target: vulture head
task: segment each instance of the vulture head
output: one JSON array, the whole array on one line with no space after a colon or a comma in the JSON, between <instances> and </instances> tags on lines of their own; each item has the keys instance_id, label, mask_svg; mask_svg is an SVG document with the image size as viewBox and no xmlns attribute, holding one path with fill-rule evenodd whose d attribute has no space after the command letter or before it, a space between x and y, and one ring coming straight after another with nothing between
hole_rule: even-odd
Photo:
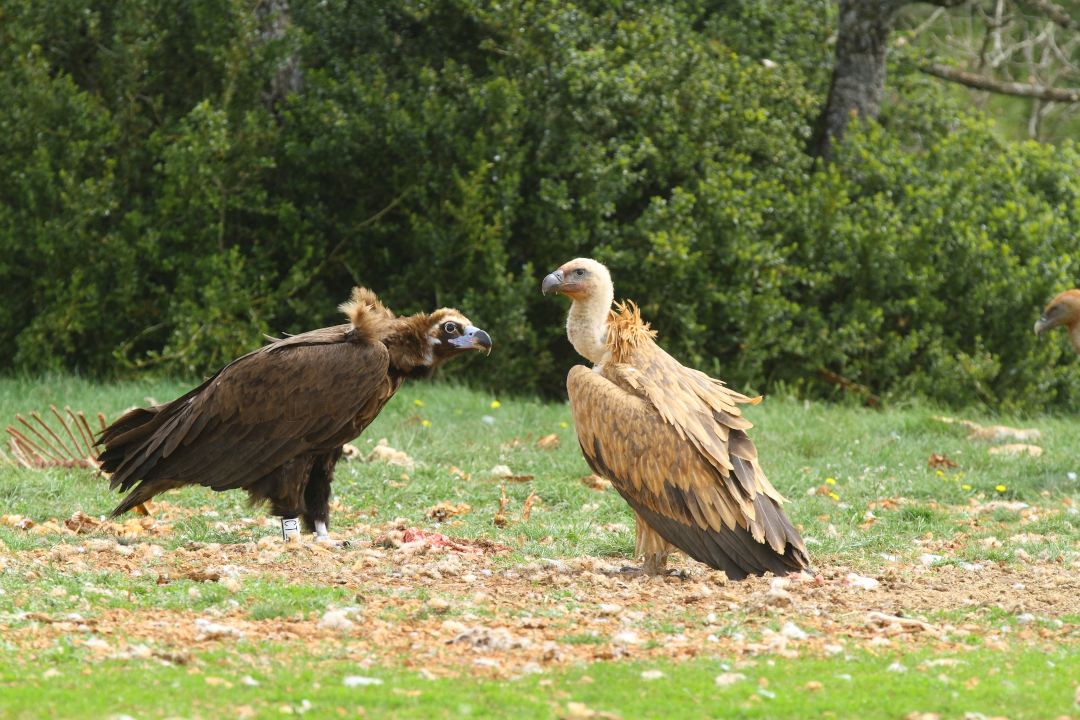
<instances>
[{"instance_id":1,"label":"vulture head","mask_svg":"<svg viewBox=\"0 0 1080 720\"><path fill-rule=\"evenodd\" d=\"M543 293L554 292L568 295L573 301L567 320L567 336L577 352L594 363L603 363L606 352L607 330L608 320L614 296L613 284L606 266L587 258L579 258L566 263L545 277L542 284Z\"/></svg>"},{"instance_id":2,"label":"vulture head","mask_svg":"<svg viewBox=\"0 0 1080 720\"><path fill-rule=\"evenodd\" d=\"M1071 329L1075 329L1080 321L1080 290L1073 290L1062 292L1050 302L1034 326L1035 333L1040 336L1046 331L1059 326L1067 326Z\"/></svg>"},{"instance_id":3,"label":"vulture head","mask_svg":"<svg viewBox=\"0 0 1080 720\"><path fill-rule=\"evenodd\" d=\"M426 340L433 352L433 365L437 365L468 350L486 351L489 355L493 344L490 337L484 330L475 326L458 311L450 308L444 308L436 311L427 317Z\"/></svg>"},{"instance_id":4,"label":"vulture head","mask_svg":"<svg viewBox=\"0 0 1080 720\"><path fill-rule=\"evenodd\" d=\"M394 319L392 328L383 340L390 352L391 364L413 379L425 379L431 377L436 367L450 359L473 349L490 353L492 342L488 333L475 326L456 309L444 308L431 313L420 313Z\"/></svg>"},{"instance_id":5,"label":"vulture head","mask_svg":"<svg viewBox=\"0 0 1080 720\"><path fill-rule=\"evenodd\" d=\"M613 287L610 275L605 266L589 258L579 258L566 263L543 279L542 293L555 292L564 294L575 300L587 301L594 297L608 295L613 299ZM610 305L610 299L604 309Z\"/></svg>"}]
</instances>

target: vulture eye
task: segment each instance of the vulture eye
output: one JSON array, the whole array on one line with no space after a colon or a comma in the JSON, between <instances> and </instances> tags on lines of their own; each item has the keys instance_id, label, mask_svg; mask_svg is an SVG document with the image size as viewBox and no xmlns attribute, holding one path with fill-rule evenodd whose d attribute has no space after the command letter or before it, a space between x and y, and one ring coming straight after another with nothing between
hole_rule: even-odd
<instances>
[{"instance_id":1,"label":"vulture eye","mask_svg":"<svg viewBox=\"0 0 1080 720\"><path fill-rule=\"evenodd\" d=\"M574 274L578 277L583 277L585 274L585 270L583 269L577 269Z\"/></svg>"},{"instance_id":2,"label":"vulture eye","mask_svg":"<svg viewBox=\"0 0 1080 720\"><path fill-rule=\"evenodd\" d=\"M444 324L443 328L446 333L451 334L457 331L457 325L453 322L448 322Z\"/></svg>"}]
</instances>

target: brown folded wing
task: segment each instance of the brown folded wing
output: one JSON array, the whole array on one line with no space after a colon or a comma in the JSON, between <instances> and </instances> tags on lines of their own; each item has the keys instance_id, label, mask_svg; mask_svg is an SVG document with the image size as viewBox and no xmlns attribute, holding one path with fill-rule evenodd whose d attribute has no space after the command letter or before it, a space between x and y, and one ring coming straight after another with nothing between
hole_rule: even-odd
<instances>
[{"instance_id":1,"label":"brown folded wing","mask_svg":"<svg viewBox=\"0 0 1080 720\"><path fill-rule=\"evenodd\" d=\"M282 340L236 360L198 388L168 404L129 412L103 432L98 442L106 447L101 456L104 471L111 472L111 487L126 491L139 482L139 490L132 496L143 496L149 485L197 484L218 490L246 487L294 456L334 448L359 435L397 388L387 377L389 354L381 343L346 342L347 325L314 331ZM123 503L115 512L129 510Z\"/></svg>"},{"instance_id":2,"label":"brown folded wing","mask_svg":"<svg viewBox=\"0 0 1080 720\"><path fill-rule=\"evenodd\" d=\"M578 437L588 463L599 474L610 480L623 497L662 537L694 557L737 578L770 570L778 575L808 567L809 562L804 543L780 507L783 498L770 484L757 462L756 450L744 431L752 426L740 416L736 403L754 402L699 372L684 367L649 340L623 355L624 362L605 364L598 373L579 366L571 370L567 384Z\"/></svg>"}]
</instances>

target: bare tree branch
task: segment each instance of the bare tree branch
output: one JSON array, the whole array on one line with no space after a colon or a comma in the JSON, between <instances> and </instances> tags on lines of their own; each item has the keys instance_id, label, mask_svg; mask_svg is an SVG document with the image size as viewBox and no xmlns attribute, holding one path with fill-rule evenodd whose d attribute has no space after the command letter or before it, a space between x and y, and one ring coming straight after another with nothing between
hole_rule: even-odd
<instances>
[{"instance_id":1,"label":"bare tree branch","mask_svg":"<svg viewBox=\"0 0 1080 720\"><path fill-rule=\"evenodd\" d=\"M919 69L923 72L953 82L977 89L1004 95L1033 98L1053 102L1074 103L1080 101L1080 89L1068 89L1013 82L1006 82L973 73L965 72L953 67L937 64L930 64Z\"/></svg>"},{"instance_id":2,"label":"bare tree branch","mask_svg":"<svg viewBox=\"0 0 1080 720\"><path fill-rule=\"evenodd\" d=\"M1026 5L1040 12L1055 23L1068 30L1075 30L1080 29L1080 24L1069 16L1065 10L1051 3L1040 0L1020 0Z\"/></svg>"}]
</instances>

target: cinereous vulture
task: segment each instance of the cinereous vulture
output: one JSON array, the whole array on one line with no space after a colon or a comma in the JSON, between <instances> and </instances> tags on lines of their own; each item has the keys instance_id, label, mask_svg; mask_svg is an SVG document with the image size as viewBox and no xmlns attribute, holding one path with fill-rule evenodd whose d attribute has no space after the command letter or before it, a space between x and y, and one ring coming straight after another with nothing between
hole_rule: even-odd
<instances>
[{"instance_id":1,"label":"cinereous vulture","mask_svg":"<svg viewBox=\"0 0 1080 720\"><path fill-rule=\"evenodd\" d=\"M1080 290L1072 289L1061 293L1050 302L1034 326L1035 333L1040 336L1045 332L1056 327L1063 326L1068 328L1070 339L1076 351L1080 354Z\"/></svg>"},{"instance_id":2,"label":"cinereous vulture","mask_svg":"<svg viewBox=\"0 0 1080 720\"><path fill-rule=\"evenodd\" d=\"M298 530L298 516L319 542L329 542L327 530L333 473L345 443L359 436L406 380L430 378L436 366L470 349L491 351L491 337L453 308L396 318L369 289L355 288L351 300L340 306L350 322L284 338L237 359L194 390L169 403L129 411L99 434L98 445L105 447L99 458L104 471L111 474L111 489L132 490L111 514L116 517L170 488L198 484L216 491L246 489L252 503L269 502L273 514L282 518L283 535Z\"/></svg>"},{"instance_id":3,"label":"cinereous vulture","mask_svg":"<svg viewBox=\"0 0 1080 720\"><path fill-rule=\"evenodd\" d=\"M759 402L726 388L721 382L680 364L653 341L655 334L632 303L620 304L612 311L614 292L608 268L590 259L574 259L543 279L542 291L563 293L573 299L567 319L567 334L577 352L595 364L592 370L575 365L569 372L567 387L579 442L589 467L609 481L637 514L636 555L645 559L644 571L651 574L663 571L671 545L736 580L770 571L780 576L807 569L810 562L803 540L780 507L784 499L772 486L759 466L757 451L745 431L753 426L742 417L738 404Z\"/></svg>"}]
</instances>

